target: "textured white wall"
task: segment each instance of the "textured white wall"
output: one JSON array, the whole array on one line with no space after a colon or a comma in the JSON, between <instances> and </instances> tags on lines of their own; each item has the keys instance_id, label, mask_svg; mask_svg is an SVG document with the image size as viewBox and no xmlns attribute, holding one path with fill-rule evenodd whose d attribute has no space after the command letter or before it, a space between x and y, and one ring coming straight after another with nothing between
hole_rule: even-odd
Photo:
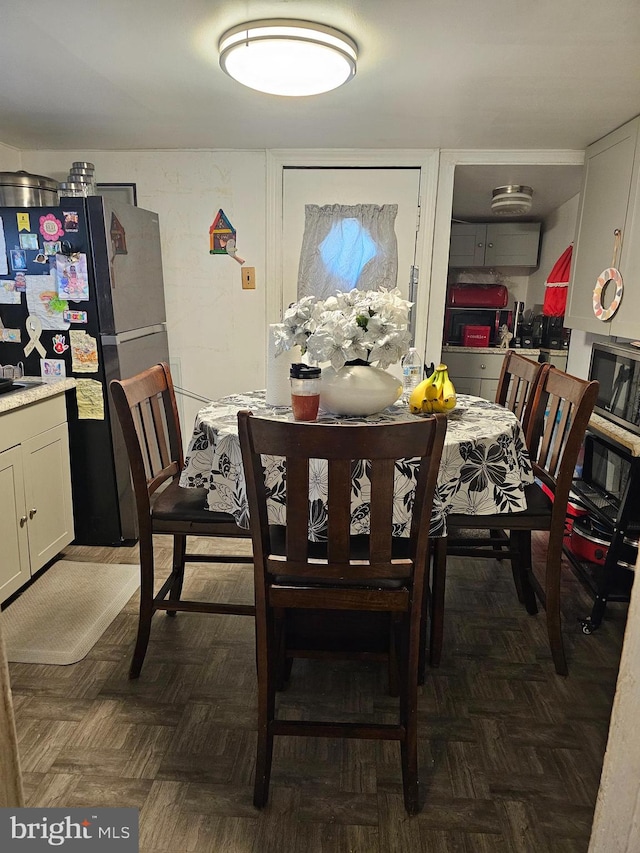
<instances>
[{"instance_id":1,"label":"textured white wall","mask_svg":"<svg viewBox=\"0 0 640 853\"><path fill-rule=\"evenodd\" d=\"M544 298L545 282L555 263L570 243L574 242L579 197L579 193L552 212L544 221L542 227L542 238L539 267L529 277L527 297L527 305L542 304Z\"/></svg>"},{"instance_id":2,"label":"textured white wall","mask_svg":"<svg viewBox=\"0 0 640 853\"><path fill-rule=\"evenodd\" d=\"M0 171L16 171L22 168L21 161L21 152L17 149L10 146L0 143Z\"/></svg>"},{"instance_id":3,"label":"textured white wall","mask_svg":"<svg viewBox=\"0 0 640 853\"><path fill-rule=\"evenodd\" d=\"M98 183L136 183L138 205L158 213L160 222L169 343L172 360L178 361L182 387L212 400L230 393L264 386L266 340L265 309L265 154L261 151L112 151L23 151L22 168L63 181L74 159L94 162ZM256 290L241 290L241 266L229 256L209 255L209 227L221 207L237 231L237 251L256 272ZM200 403L183 397L181 406L186 439Z\"/></svg>"}]
</instances>

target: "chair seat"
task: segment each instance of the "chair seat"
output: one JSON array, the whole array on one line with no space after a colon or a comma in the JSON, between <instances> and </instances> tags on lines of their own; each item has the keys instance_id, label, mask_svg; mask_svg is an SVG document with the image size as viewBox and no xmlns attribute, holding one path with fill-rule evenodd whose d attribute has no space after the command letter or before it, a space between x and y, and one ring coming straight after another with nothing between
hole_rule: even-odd
<instances>
[{"instance_id":1,"label":"chair seat","mask_svg":"<svg viewBox=\"0 0 640 853\"><path fill-rule=\"evenodd\" d=\"M527 505L527 509L517 512L489 515L474 515L454 514L448 515L447 526L453 529L463 528L480 529L495 529L525 530L530 529L545 530L550 528L553 502L536 482L525 487L525 493Z\"/></svg>"},{"instance_id":2,"label":"chair seat","mask_svg":"<svg viewBox=\"0 0 640 853\"><path fill-rule=\"evenodd\" d=\"M292 577L285 575L276 575L273 583L290 586L319 587L334 587L341 586L355 588L380 589L401 589L406 585L402 579L381 578L373 579L364 577L356 582L330 578L308 578L303 581L300 577ZM282 556L286 555L286 527L282 525L270 525L269 529L272 554ZM364 560L368 558L369 552L369 537L365 535L357 535L350 537L352 560ZM410 540L406 538L394 537L392 541L392 554L395 559L408 559L410 554ZM309 557L313 559L327 560L327 542L309 542Z\"/></svg>"},{"instance_id":3,"label":"chair seat","mask_svg":"<svg viewBox=\"0 0 640 853\"><path fill-rule=\"evenodd\" d=\"M236 525L234 517L228 513L211 511L207 507L207 488L183 488L179 486L178 480L174 480L164 489L158 493L152 505L151 514L154 521L169 522L223 523Z\"/></svg>"}]
</instances>

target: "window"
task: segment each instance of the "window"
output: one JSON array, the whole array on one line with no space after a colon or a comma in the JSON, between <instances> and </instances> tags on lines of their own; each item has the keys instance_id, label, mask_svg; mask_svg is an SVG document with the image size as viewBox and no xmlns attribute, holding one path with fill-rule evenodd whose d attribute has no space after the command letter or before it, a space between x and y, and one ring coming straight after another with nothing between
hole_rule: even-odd
<instances>
[{"instance_id":1,"label":"window","mask_svg":"<svg viewBox=\"0 0 640 853\"><path fill-rule=\"evenodd\" d=\"M375 205L371 204L345 205L305 205L305 224L298 275L298 299L311 295L324 299L335 294L337 290L348 291L356 287L360 290L392 289L396 287L398 263L396 238L394 226L398 205Z\"/></svg>"}]
</instances>

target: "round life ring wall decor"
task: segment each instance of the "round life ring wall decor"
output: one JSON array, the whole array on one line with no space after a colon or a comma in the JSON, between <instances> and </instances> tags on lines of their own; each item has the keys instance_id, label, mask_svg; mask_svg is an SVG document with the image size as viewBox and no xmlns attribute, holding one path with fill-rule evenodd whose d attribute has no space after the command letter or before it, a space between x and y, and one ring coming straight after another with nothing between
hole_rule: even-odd
<instances>
[{"instance_id":1,"label":"round life ring wall decor","mask_svg":"<svg viewBox=\"0 0 640 853\"><path fill-rule=\"evenodd\" d=\"M593 293L593 310L595 317L603 321L606 321L613 317L620 305L622 299L624 286L622 277L619 271L613 267L605 269L598 277ZM614 282L616 287L615 294L613 299L606 309L602 304L602 295L606 286L610 281Z\"/></svg>"}]
</instances>

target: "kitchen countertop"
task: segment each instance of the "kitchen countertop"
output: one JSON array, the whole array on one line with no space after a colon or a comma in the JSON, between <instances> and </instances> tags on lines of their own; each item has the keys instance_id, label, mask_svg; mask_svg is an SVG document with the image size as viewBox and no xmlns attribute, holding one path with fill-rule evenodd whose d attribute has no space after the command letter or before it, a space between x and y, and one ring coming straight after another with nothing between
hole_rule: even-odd
<instances>
[{"instance_id":1,"label":"kitchen countertop","mask_svg":"<svg viewBox=\"0 0 640 853\"><path fill-rule=\"evenodd\" d=\"M509 348L491 347L469 347L454 345L442 345L442 352L480 353L505 354ZM519 348L512 348L523 356L538 356L540 353L540 348L531 349Z\"/></svg>"},{"instance_id":2,"label":"kitchen countertop","mask_svg":"<svg viewBox=\"0 0 640 853\"><path fill-rule=\"evenodd\" d=\"M5 413L60 394L76 387L76 379L68 378L45 384L39 377L23 377L15 382L17 386L24 386L0 393L0 414Z\"/></svg>"},{"instance_id":3,"label":"kitchen countertop","mask_svg":"<svg viewBox=\"0 0 640 853\"><path fill-rule=\"evenodd\" d=\"M617 442L628 449L633 457L640 457L640 436L593 412L588 423L590 428Z\"/></svg>"}]
</instances>

